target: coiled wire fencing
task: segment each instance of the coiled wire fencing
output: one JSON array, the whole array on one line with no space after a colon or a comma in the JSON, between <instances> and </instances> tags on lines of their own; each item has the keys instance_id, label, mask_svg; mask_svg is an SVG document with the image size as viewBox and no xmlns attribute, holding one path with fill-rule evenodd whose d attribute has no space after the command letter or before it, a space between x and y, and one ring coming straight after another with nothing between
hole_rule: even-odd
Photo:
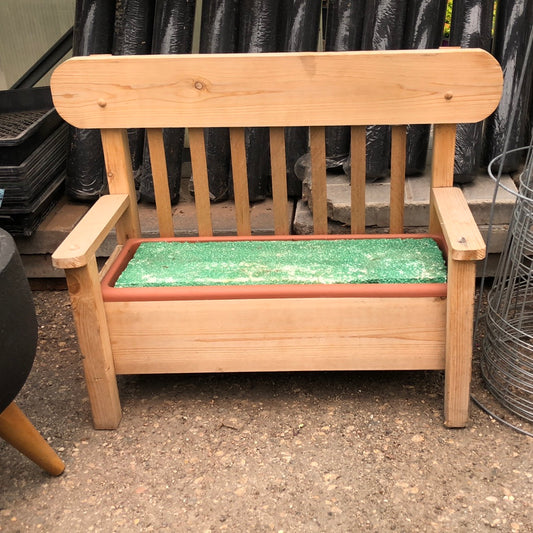
<instances>
[{"instance_id":1,"label":"coiled wire fencing","mask_svg":"<svg viewBox=\"0 0 533 533\"><path fill-rule=\"evenodd\" d=\"M527 150L526 164L520 178L518 193L509 191L516 196L516 202L508 232L507 240L499 262L492 288L488 294L485 320L486 332L482 348L481 361L481 371L487 387L500 403L514 413L533 422L533 138L530 146L517 150ZM492 167L506 154L502 154L491 163L489 172L493 178Z\"/></svg>"}]
</instances>

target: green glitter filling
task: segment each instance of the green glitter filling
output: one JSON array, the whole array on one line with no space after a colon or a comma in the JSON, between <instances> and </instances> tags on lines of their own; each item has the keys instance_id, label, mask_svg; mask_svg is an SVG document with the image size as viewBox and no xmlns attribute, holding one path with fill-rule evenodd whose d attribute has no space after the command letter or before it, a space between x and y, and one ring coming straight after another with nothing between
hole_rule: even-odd
<instances>
[{"instance_id":1,"label":"green glitter filling","mask_svg":"<svg viewBox=\"0 0 533 533\"><path fill-rule=\"evenodd\" d=\"M446 282L446 271L442 253L435 242L429 238L417 239L390 239L275 241L157 242L143 242L115 284L116 287L205 286L221 285L312 284L441 283Z\"/></svg>"}]
</instances>

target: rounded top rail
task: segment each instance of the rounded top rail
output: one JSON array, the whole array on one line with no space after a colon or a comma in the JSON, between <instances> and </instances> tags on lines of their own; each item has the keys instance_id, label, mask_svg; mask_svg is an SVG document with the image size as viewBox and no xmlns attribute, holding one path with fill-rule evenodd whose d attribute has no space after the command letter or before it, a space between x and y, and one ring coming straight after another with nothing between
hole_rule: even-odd
<instances>
[{"instance_id":1,"label":"rounded top rail","mask_svg":"<svg viewBox=\"0 0 533 533\"><path fill-rule=\"evenodd\" d=\"M480 49L440 49L426 50L355 52L323 52L244 54L210 54L123 56L100 55L68 59L54 71L51 82L54 103L60 115L68 122L81 128L297 126L452 123L481 121L495 109L501 96L502 74L500 66L491 55Z\"/></svg>"}]
</instances>

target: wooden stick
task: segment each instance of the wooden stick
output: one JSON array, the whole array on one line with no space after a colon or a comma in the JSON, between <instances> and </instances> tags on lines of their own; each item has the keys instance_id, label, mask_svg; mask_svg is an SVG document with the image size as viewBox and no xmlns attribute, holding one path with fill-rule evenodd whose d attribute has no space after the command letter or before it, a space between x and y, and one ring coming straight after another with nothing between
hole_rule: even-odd
<instances>
[{"instance_id":1,"label":"wooden stick","mask_svg":"<svg viewBox=\"0 0 533 533\"><path fill-rule=\"evenodd\" d=\"M139 238L141 235L137 204L137 199L132 169L127 133L125 129L101 130L103 150L105 160L109 190L111 194L128 194L130 201L128 209L123 218L117 225L117 240L119 244L124 244L127 239L132 238Z\"/></svg>"},{"instance_id":2,"label":"wooden stick","mask_svg":"<svg viewBox=\"0 0 533 533\"><path fill-rule=\"evenodd\" d=\"M58 476L64 471L65 467L64 463L57 455L16 404L13 401L0 415L0 437L10 444L44 470L51 475Z\"/></svg>"},{"instance_id":3,"label":"wooden stick","mask_svg":"<svg viewBox=\"0 0 533 533\"><path fill-rule=\"evenodd\" d=\"M278 127L276 128L270 128L270 152L271 156L272 188L274 219L274 227L276 235L284 235L289 234L290 229L287 214L287 178L285 146L284 128Z\"/></svg>"},{"instance_id":4,"label":"wooden stick","mask_svg":"<svg viewBox=\"0 0 533 533\"><path fill-rule=\"evenodd\" d=\"M213 236L209 189L208 174L205 145L204 130L201 128L189 128L189 137L192 171L194 187L194 193L199 236Z\"/></svg>"},{"instance_id":5,"label":"wooden stick","mask_svg":"<svg viewBox=\"0 0 533 533\"><path fill-rule=\"evenodd\" d=\"M247 172L244 129L231 127L230 130L230 140L232 163L234 190L237 230L237 235L242 236L251 235L250 211Z\"/></svg>"},{"instance_id":6,"label":"wooden stick","mask_svg":"<svg viewBox=\"0 0 533 533\"><path fill-rule=\"evenodd\" d=\"M392 126L392 132L391 155L391 178L390 201L390 234L399 234L404 232L404 215L405 193L406 152L406 126Z\"/></svg>"},{"instance_id":7,"label":"wooden stick","mask_svg":"<svg viewBox=\"0 0 533 533\"><path fill-rule=\"evenodd\" d=\"M351 159L351 174L350 178L351 184L351 233L357 234L365 233L366 226L365 221L365 209L366 205L365 201L366 183L366 126L351 126L351 133L350 149Z\"/></svg>"},{"instance_id":8,"label":"wooden stick","mask_svg":"<svg viewBox=\"0 0 533 533\"><path fill-rule=\"evenodd\" d=\"M325 128L321 126L310 128L311 161L313 214L314 235L328 234L327 205L327 187L326 174L325 151Z\"/></svg>"},{"instance_id":9,"label":"wooden stick","mask_svg":"<svg viewBox=\"0 0 533 533\"><path fill-rule=\"evenodd\" d=\"M154 189L158 222L159 226L159 233L161 237L174 237L171 203L168 182L168 177L163 137L163 133L161 129L146 129L147 134Z\"/></svg>"}]
</instances>

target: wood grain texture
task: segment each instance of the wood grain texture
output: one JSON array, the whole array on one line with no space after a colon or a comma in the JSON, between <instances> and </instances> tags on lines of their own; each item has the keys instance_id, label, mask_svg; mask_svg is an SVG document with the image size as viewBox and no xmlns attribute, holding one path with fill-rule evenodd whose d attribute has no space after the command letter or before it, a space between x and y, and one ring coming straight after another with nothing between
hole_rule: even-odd
<instances>
[{"instance_id":1,"label":"wood grain texture","mask_svg":"<svg viewBox=\"0 0 533 533\"><path fill-rule=\"evenodd\" d=\"M243 128L230 128L230 141L232 165L234 190L235 208L237 228L237 235L251 235L250 207L249 200L246 153L245 144L245 133Z\"/></svg>"},{"instance_id":2,"label":"wood grain texture","mask_svg":"<svg viewBox=\"0 0 533 533\"><path fill-rule=\"evenodd\" d=\"M469 418L470 389L473 345L472 345L476 267L474 261L456 261L450 258L448 266L448 290L446 320L446 353L444 410L445 426L450 427L464 427Z\"/></svg>"},{"instance_id":3,"label":"wood grain texture","mask_svg":"<svg viewBox=\"0 0 533 533\"><path fill-rule=\"evenodd\" d=\"M310 127L311 170L312 192L313 233L316 235L324 235L328 233L327 198L327 190L325 152L325 127Z\"/></svg>"},{"instance_id":4,"label":"wood grain texture","mask_svg":"<svg viewBox=\"0 0 533 533\"><path fill-rule=\"evenodd\" d=\"M174 237L174 231L170 195L168 183L168 177L163 137L163 133L161 129L146 129L150 156L150 162L152 173L156 206L160 237Z\"/></svg>"},{"instance_id":5,"label":"wood grain texture","mask_svg":"<svg viewBox=\"0 0 533 533\"><path fill-rule=\"evenodd\" d=\"M182 55L79 57L68 60L54 71L51 82L54 105L67 121L81 128L178 127L312 126L325 125L409 124L477 122L492 112L498 104L502 83L502 73L497 61L485 51L473 49L457 50L425 50L364 52L317 52L262 54L197 54Z\"/></svg>"},{"instance_id":6,"label":"wood grain texture","mask_svg":"<svg viewBox=\"0 0 533 533\"><path fill-rule=\"evenodd\" d=\"M485 258L486 245L463 194L459 188L453 187L432 189L433 202L440 226L448 247L451 258L455 260L479 260Z\"/></svg>"},{"instance_id":7,"label":"wood grain texture","mask_svg":"<svg viewBox=\"0 0 533 533\"><path fill-rule=\"evenodd\" d=\"M107 175L107 180L110 194L127 194L131 200L127 212L124 217L117 226L117 241L122 245L128 238L137 238L141 236L141 232L137 206L137 199L132 169L131 159L127 134L126 129L110 129L101 131L102 143Z\"/></svg>"},{"instance_id":8,"label":"wood grain texture","mask_svg":"<svg viewBox=\"0 0 533 533\"><path fill-rule=\"evenodd\" d=\"M412 369L444 369L444 336L446 300L439 298L298 298L292 299L271 299L151 302L105 302L109 322L115 365L118 373L204 372L245 371Z\"/></svg>"},{"instance_id":9,"label":"wood grain texture","mask_svg":"<svg viewBox=\"0 0 533 533\"><path fill-rule=\"evenodd\" d=\"M199 128L189 128L189 140L191 157L192 173L195 194L194 195L198 227L199 236L212 236L213 234L211 213L207 163L206 155L204 129Z\"/></svg>"},{"instance_id":10,"label":"wood grain texture","mask_svg":"<svg viewBox=\"0 0 533 533\"><path fill-rule=\"evenodd\" d=\"M52 255L52 262L55 267L64 269L81 267L87 264L91 256L93 256L130 204L129 197L125 194L105 195L98 199L81 220L73 229Z\"/></svg>"},{"instance_id":11,"label":"wood grain texture","mask_svg":"<svg viewBox=\"0 0 533 533\"><path fill-rule=\"evenodd\" d=\"M93 422L96 429L115 429L118 425L122 416L107 322L101 292L96 260L94 255L85 267L66 270L66 276L79 343L83 358L86 383L92 410Z\"/></svg>"},{"instance_id":12,"label":"wood grain texture","mask_svg":"<svg viewBox=\"0 0 533 533\"><path fill-rule=\"evenodd\" d=\"M350 147L351 167L350 181L351 185L351 233L356 234L364 234L366 229L365 219L365 208L366 204L365 200L366 186L366 126L351 126L351 133Z\"/></svg>"},{"instance_id":13,"label":"wood grain texture","mask_svg":"<svg viewBox=\"0 0 533 533\"><path fill-rule=\"evenodd\" d=\"M10 444L52 476L58 476L64 471L65 465L16 404L13 401L4 411L0 413L0 437Z\"/></svg>"},{"instance_id":14,"label":"wood grain texture","mask_svg":"<svg viewBox=\"0 0 533 533\"><path fill-rule=\"evenodd\" d=\"M407 132L405 126L392 126L391 153L391 175L390 204L390 234L399 234L404 232L405 177L406 165L406 146Z\"/></svg>"},{"instance_id":15,"label":"wood grain texture","mask_svg":"<svg viewBox=\"0 0 533 533\"><path fill-rule=\"evenodd\" d=\"M285 149L285 135L284 128L279 127L277 128L270 128L270 151L272 182L272 191L274 218L274 227L276 235L287 235L290 231L290 223L287 217L287 203L288 199L287 192L287 171Z\"/></svg>"}]
</instances>

